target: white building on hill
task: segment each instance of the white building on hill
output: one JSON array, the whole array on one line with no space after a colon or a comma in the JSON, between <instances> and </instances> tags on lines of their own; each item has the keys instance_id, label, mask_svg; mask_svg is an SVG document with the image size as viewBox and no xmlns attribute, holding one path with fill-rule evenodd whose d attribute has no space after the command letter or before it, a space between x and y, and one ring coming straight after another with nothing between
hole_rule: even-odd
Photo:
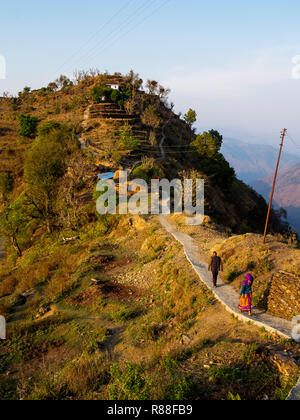
<instances>
[{"instance_id":1,"label":"white building on hill","mask_svg":"<svg viewBox=\"0 0 300 420\"><path fill-rule=\"evenodd\" d=\"M118 90L120 89L120 85L118 84L107 84L107 87L110 87L111 89Z\"/></svg>"}]
</instances>

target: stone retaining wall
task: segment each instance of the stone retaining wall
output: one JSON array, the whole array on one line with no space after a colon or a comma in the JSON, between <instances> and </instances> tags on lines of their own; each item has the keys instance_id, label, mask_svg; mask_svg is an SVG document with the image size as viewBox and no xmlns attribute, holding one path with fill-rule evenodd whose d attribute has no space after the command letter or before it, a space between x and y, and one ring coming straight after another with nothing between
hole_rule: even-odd
<instances>
[{"instance_id":1,"label":"stone retaining wall","mask_svg":"<svg viewBox=\"0 0 300 420\"><path fill-rule=\"evenodd\" d=\"M268 310L271 314L290 320L292 320L295 315L300 315L300 276L291 273L280 271L273 276L273 277L269 293L267 300Z\"/></svg>"}]
</instances>

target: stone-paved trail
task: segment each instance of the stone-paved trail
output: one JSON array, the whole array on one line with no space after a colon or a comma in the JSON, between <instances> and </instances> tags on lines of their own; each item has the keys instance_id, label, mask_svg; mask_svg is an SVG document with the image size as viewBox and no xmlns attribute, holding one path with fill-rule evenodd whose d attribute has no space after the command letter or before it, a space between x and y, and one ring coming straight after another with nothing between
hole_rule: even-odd
<instances>
[{"instance_id":1,"label":"stone-paved trail","mask_svg":"<svg viewBox=\"0 0 300 420\"><path fill-rule=\"evenodd\" d=\"M236 291L229 285L223 282L223 280L219 277L217 290L212 288L212 282L211 273L208 272L208 267L206 263L200 261L198 248L196 242L188 235L177 231L171 224L167 222L165 217L161 215L160 217L160 221L164 228L175 237L175 239L183 245L187 258L197 273L201 280L206 286L212 290L216 297L226 308L228 310L240 319L247 322L251 321L260 327L264 327L269 332L278 334L287 339L291 339L293 327L292 322L279 318L270 315L261 310L254 308L252 318L245 314L241 314L238 309L239 297Z\"/></svg>"},{"instance_id":2,"label":"stone-paved trail","mask_svg":"<svg viewBox=\"0 0 300 420\"><path fill-rule=\"evenodd\" d=\"M241 314L238 309L239 296L237 292L229 285L223 282L222 278L219 278L217 289L213 289L211 274L208 271L208 267L206 263L200 260L199 254L200 255L196 242L189 235L179 232L166 220L165 216L160 215L159 218L162 225L173 237L183 245L187 259L196 271L201 281L210 289L211 289L215 296L225 307L229 312L233 314L239 319L244 322L248 322L250 321L260 327L272 333L278 334L286 339L291 339L292 337L293 323L286 320L272 316L258 309L253 309L252 318L245 314ZM298 384L291 392L287 400L300 400L300 379Z\"/></svg>"}]
</instances>

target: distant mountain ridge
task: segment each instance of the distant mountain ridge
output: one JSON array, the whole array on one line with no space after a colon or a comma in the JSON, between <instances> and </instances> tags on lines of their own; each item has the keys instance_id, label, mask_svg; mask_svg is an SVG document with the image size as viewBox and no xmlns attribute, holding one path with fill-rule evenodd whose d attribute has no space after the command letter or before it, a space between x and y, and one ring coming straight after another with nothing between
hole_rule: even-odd
<instances>
[{"instance_id":1,"label":"distant mountain ridge","mask_svg":"<svg viewBox=\"0 0 300 420\"><path fill-rule=\"evenodd\" d=\"M300 162L298 164L292 167L281 170L278 175L277 183L274 198L274 205L285 208L288 213L288 221L297 231L300 235ZM273 181L273 174L263 179L253 182L251 185L257 192L264 196L265 199L269 199Z\"/></svg>"},{"instance_id":2,"label":"distant mountain ridge","mask_svg":"<svg viewBox=\"0 0 300 420\"><path fill-rule=\"evenodd\" d=\"M238 177L243 181L251 185L255 181L266 177L274 172L278 156L279 146L278 149L272 146L260 144L253 144L245 143L236 139L229 138L225 138L223 142L222 153L226 159L236 171ZM300 165L300 156L295 155L283 152L281 160L281 169L290 168L299 163Z\"/></svg>"}]
</instances>

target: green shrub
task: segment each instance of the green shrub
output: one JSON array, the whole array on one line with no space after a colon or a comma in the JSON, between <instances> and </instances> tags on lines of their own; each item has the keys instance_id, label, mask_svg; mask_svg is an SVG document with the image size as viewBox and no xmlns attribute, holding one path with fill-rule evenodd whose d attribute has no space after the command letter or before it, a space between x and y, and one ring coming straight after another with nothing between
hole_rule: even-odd
<instances>
[{"instance_id":1,"label":"green shrub","mask_svg":"<svg viewBox=\"0 0 300 420\"><path fill-rule=\"evenodd\" d=\"M237 394L236 396L234 395L230 392L229 393L227 399L229 401L241 401L241 397Z\"/></svg>"},{"instance_id":2,"label":"green shrub","mask_svg":"<svg viewBox=\"0 0 300 420\"><path fill-rule=\"evenodd\" d=\"M118 99L118 103L117 101L119 107L122 108L124 108L125 104L125 100L121 99L119 101Z\"/></svg>"},{"instance_id":3,"label":"green shrub","mask_svg":"<svg viewBox=\"0 0 300 420\"><path fill-rule=\"evenodd\" d=\"M122 371L117 364L113 364L110 369L110 373L111 381L108 388L109 392L109 398L112 400L148 400L150 397L149 391L150 387L149 383L147 379L143 373L143 368L129 363L125 367Z\"/></svg>"},{"instance_id":4,"label":"green shrub","mask_svg":"<svg viewBox=\"0 0 300 420\"><path fill-rule=\"evenodd\" d=\"M26 116L22 114L23 115L19 115L19 135L23 137L30 138L34 138L37 132L38 119L29 115Z\"/></svg>"},{"instance_id":5,"label":"green shrub","mask_svg":"<svg viewBox=\"0 0 300 420\"><path fill-rule=\"evenodd\" d=\"M139 143L139 140L135 138L133 134L132 127L131 127L128 123L128 122L123 125L119 131L119 145L120 149L130 151L135 149Z\"/></svg>"},{"instance_id":6,"label":"green shrub","mask_svg":"<svg viewBox=\"0 0 300 420\"><path fill-rule=\"evenodd\" d=\"M217 131L213 130L212 130L208 132L203 132L202 134L197 136L195 140L191 143L191 146L195 148L200 155L209 158L213 158L217 156L221 148L222 144L223 138Z\"/></svg>"},{"instance_id":7,"label":"green shrub","mask_svg":"<svg viewBox=\"0 0 300 420\"><path fill-rule=\"evenodd\" d=\"M54 374L51 370L42 369L40 373L38 373L38 384L35 384L29 396L29 400L61 400L71 396L74 399L84 399L91 398L90 394L97 390L100 386L107 384L109 374L103 358L100 356L96 358L83 354L83 356L73 360L65 365L63 369Z\"/></svg>"},{"instance_id":8,"label":"green shrub","mask_svg":"<svg viewBox=\"0 0 300 420\"><path fill-rule=\"evenodd\" d=\"M138 167L133 170L132 175L135 179L141 179L146 181L147 182L151 181L150 180L149 176L146 171L143 170L142 167Z\"/></svg>"},{"instance_id":9,"label":"green shrub","mask_svg":"<svg viewBox=\"0 0 300 420\"><path fill-rule=\"evenodd\" d=\"M266 386L272 382L276 376L276 372L272 372L268 366L264 363L261 363L257 366L251 366L248 368L241 367L223 366L221 367L213 366L210 370L208 374L209 378L217 384L220 385L230 385L237 382L241 384L248 384L254 388L258 389L263 386Z\"/></svg>"},{"instance_id":10,"label":"green shrub","mask_svg":"<svg viewBox=\"0 0 300 420\"><path fill-rule=\"evenodd\" d=\"M123 152L116 150L115 150L111 152L110 156L113 161L117 164L119 164L121 161L123 157Z\"/></svg>"},{"instance_id":11,"label":"green shrub","mask_svg":"<svg viewBox=\"0 0 300 420\"><path fill-rule=\"evenodd\" d=\"M257 269L258 267L258 272L261 274L266 274L272 271L273 267L271 261L264 259L259 259Z\"/></svg>"},{"instance_id":12,"label":"green shrub","mask_svg":"<svg viewBox=\"0 0 300 420\"><path fill-rule=\"evenodd\" d=\"M91 94L94 101L98 103L102 102L102 98L104 97L106 101L111 101L111 96L113 92L113 89L107 87L106 84L102 84L101 86L96 86L92 88Z\"/></svg>"},{"instance_id":13,"label":"green shrub","mask_svg":"<svg viewBox=\"0 0 300 420\"><path fill-rule=\"evenodd\" d=\"M0 193L5 197L12 191L13 187L13 179L10 173L1 173L0 176Z\"/></svg>"},{"instance_id":14,"label":"green shrub","mask_svg":"<svg viewBox=\"0 0 300 420\"><path fill-rule=\"evenodd\" d=\"M141 325L141 321L140 319L138 323L132 323L129 327L128 329L129 335L131 339L134 344L137 344L143 341L147 342L154 341L156 337L158 328L156 324L154 323L150 324L146 323Z\"/></svg>"},{"instance_id":15,"label":"green shrub","mask_svg":"<svg viewBox=\"0 0 300 420\"><path fill-rule=\"evenodd\" d=\"M226 272L224 277L226 282L230 283L234 281L239 275L239 273L235 270L230 270L226 271Z\"/></svg>"},{"instance_id":16,"label":"green shrub","mask_svg":"<svg viewBox=\"0 0 300 420\"><path fill-rule=\"evenodd\" d=\"M2 211L0 215L0 234L9 239L18 256L22 256L22 251L20 242L20 238L26 235L27 222L21 202L16 202L9 206L5 207Z\"/></svg>"},{"instance_id":17,"label":"green shrub","mask_svg":"<svg viewBox=\"0 0 300 420\"><path fill-rule=\"evenodd\" d=\"M58 181L65 173L67 166L67 156L77 149L78 143L70 128L56 122L48 122L41 125L38 131L38 135L27 155L25 163L25 175L27 183L31 187L27 189L27 198L28 202L27 209L28 215L35 220L39 220L46 223L48 234L52 231L57 213L56 200L58 196Z\"/></svg>"},{"instance_id":18,"label":"green shrub","mask_svg":"<svg viewBox=\"0 0 300 420\"><path fill-rule=\"evenodd\" d=\"M166 355L161 363L162 367L165 371L162 376L168 378L168 383L165 387L163 391L163 399L174 401L186 400L190 399L193 392L194 385L191 379L185 374L181 372L180 366L178 361L168 355Z\"/></svg>"},{"instance_id":19,"label":"green shrub","mask_svg":"<svg viewBox=\"0 0 300 420\"><path fill-rule=\"evenodd\" d=\"M45 122L38 127L38 136L45 138L45 137L51 133L51 131L61 129L62 125L61 123L54 121L49 121Z\"/></svg>"},{"instance_id":20,"label":"green shrub","mask_svg":"<svg viewBox=\"0 0 300 420\"><path fill-rule=\"evenodd\" d=\"M257 344L253 343L249 345L248 345L245 350L243 356L243 361L248 365L254 362L257 352L258 348Z\"/></svg>"},{"instance_id":21,"label":"green shrub","mask_svg":"<svg viewBox=\"0 0 300 420\"><path fill-rule=\"evenodd\" d=\"M123 304L119 304L111 310L109 316L114 322L119 323L119 322L124 323L129 320L136 318L140 313L139 309L135 307L128 307L127 305Z\"/></svg>"},{"instance_id":22,"label":"green shrub","mask_svg":"<svg viewBox=\"0 0 300 420\"><path fill-rule=\"evenodd\" d=\"M119 91L114 89L115 90L112 90L110 98L111 98L112 102L118 103L117 102L119 101L120 97L121 96Z\"/></svg>"},{"instance_id":23,"label":"green shrub","mask_svg":"<svg viewBox=\"0 0 300 420\"><path fill-rule=\"evenodd\" d=\"M147 182L149 182L156 177L162 178L164 177L164 173L161 167L157 164L153 158L148 158L144 157L142 161L142 165L141 165L137 167L133 170L132 175L135 179L142 179L146 181Z\"/></svg>"},{"instance_id":24,"label":"green shrub","mask_svg":"<svg viewBox=\"0 0 300 420\"><path fill-rule=\"evenodd\" d=\"M235 172L234 170L220 153L217 154L210 158L204 155L199 154L199 161L198 165L200 170L205 174L210 177L214 184L224 189L229 190L232 184L235 179Z\"/></svg>"}]
</instances>

